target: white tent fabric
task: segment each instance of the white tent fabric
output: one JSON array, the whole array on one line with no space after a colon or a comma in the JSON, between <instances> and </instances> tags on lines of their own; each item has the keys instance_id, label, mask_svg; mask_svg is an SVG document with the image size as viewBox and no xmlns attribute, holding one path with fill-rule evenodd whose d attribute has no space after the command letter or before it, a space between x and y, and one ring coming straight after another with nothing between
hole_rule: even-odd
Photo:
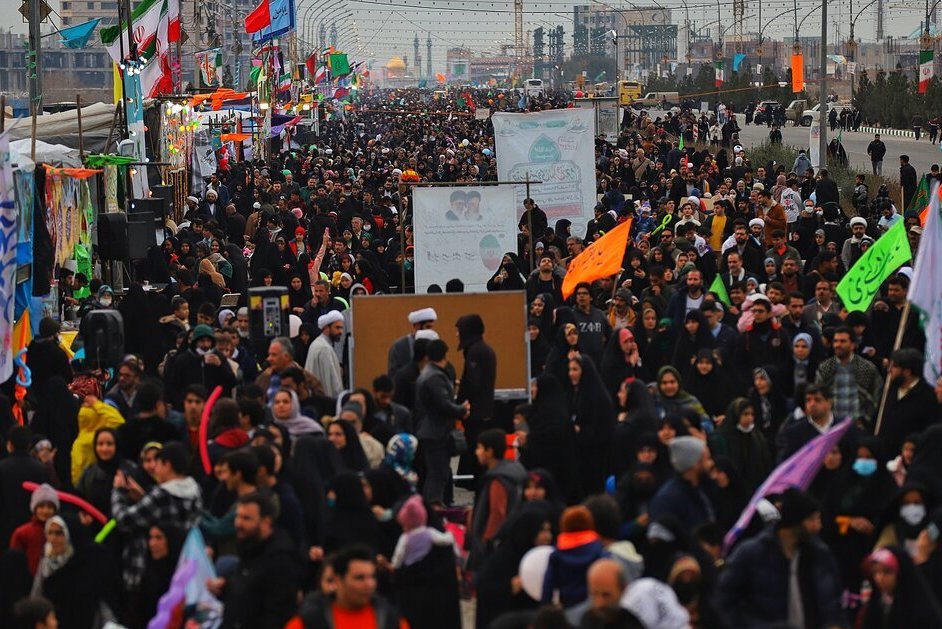
<instances>
[{"instance_id":1,"label":"white tent fabric","mask_svg":"<svg viewBox=\"0 0 942 629\"><path fill-rule=\"evenodd\" d=\"M82 167L78 150L59 144L50 144L37 139L35 156L37 162L63 167ZM17 161L21 163L21 158L29 162L31 153L31 139L27 138L10 142L11 153L18 154Z\"/></svg>"},{"instance_id":2,"label":"white tent fabric","mask_svg":"<svg viewBox=\"0 0 942 629\"><path fill-rule=\"evenodd\" d=\"M45 114L37 117L36 134L37 139L46 139L56 136L60 136L78 133L78 119L77 110L72 110L51 114ZM108 132L112 123L115 108L115 104L96 103L82 108L82 127L83 133ZM32 124L30 118L24 118L17 121L15 127L10 130L10 140L18 140L31 137ZM8 127L12 121L7 121Z\"/></svg>"}]
</instances>

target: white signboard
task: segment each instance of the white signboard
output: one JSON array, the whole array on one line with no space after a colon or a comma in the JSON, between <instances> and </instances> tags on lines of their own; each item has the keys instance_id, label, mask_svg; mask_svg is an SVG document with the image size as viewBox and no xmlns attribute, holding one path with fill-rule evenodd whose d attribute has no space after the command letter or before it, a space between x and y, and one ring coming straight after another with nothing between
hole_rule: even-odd
<instances>
[{"instance_id":1,"label":"white signboard","mask_svg":"<svg viewBox=\"0 0 942 629\"><path fill-rule=\"evenodd\" d=\"M415 243L415 271L416 293L425 293L429 285L437 284L443 288L450 279L460 278L465 286L465 292L486 292L486 284L499 268L504 252L517 252L516 239L518 216L515 210L515 188L523 186L494 186L416 187L413 192Z\"/></svg>"},{"instance_id":2,"label":"white signboard","mask_svg":"<svg viewBox=\"0 0 942 629\"><path fill-rule=\"evenodd\" d=\"M820 143L819 145L821 131L817 114L816 112L810 127L809 142L809 158L816 172L820 167Z\"/></svg>"},{"instance_id":3,"label":"white signboard","mask_svg":"<svg viewBox=\"0 0 942 629\"><path fill-rule=\"evenodd\" d=\"M620 129L620 110L618 99L613 97L596 99L597 117L597 134L604 136L607 141L613 143L617 142Z\"/></svg>"},{"instance_id":4,"label":"white signboard","mask_svg":"<svg viewBox=\"0 0 942 629\"><path fill-rule=\"evenodd\" d=\"M595 108L573 108L522 114L512 113L495 113L492 117L495 133L498 175L501 181L523 181L529 176L530 180L543 182L531 186L530 194L547 216L550 225L563 218L572 221L572 234L583 236L588 222L594 217L595 195L594 142ZM515 187L518 218L523 212L523 200L526 194L525 187L521 185Z\"/></svg>"}]
</instances>

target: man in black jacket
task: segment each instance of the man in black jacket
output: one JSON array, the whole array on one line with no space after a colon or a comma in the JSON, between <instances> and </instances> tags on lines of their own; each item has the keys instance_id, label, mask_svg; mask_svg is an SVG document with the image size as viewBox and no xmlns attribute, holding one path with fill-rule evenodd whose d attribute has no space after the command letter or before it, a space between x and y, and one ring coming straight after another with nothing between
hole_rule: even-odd
<instances>
[{"instance_id":1,"label":"man in black jacket","mask_svg":"<svg viewBox=\"0 0 942 629\"><path fill-rule=\"evenodd\" d=\"M890 387L883 415L882 427L879 433L886 453L891 456L898 454L903 442L909 434L922 432L930 425L938 421L940 408L933 387L921 377L924 363L923 353L913 348L902 348L892 354L888 375L890 379Z\"/></svg>"},{"instance_id":2,"label":"man in black jacket","mask_svg":"<svg viewBox=\"0 0 942 629\"><path fill-rule=\"evenodd\" d=\"M878 132L867 148L867 154L869 155L872 165L873 174L882 176L882 163L887 150L885 145L882 141Z\"/></svg>"},{"instance_id":3,"label":"man in black jacket","mask_svg":"<svg viewBox=\"0 0 942 629\"><path fill-rule=\"evenodd\" d=\"M225 607L222 628L227 629L280 629L290 620L296 607L301 578L301 570L295 545L287 534L274 526L276 511L275 503L267 493L256 492L240 497L236 506L235 527L239 558L239 568L228 578L219 577L210 581L210 589L224 597Z\"/></svg>"},{"instance_id":4,"label":"man in black jacket","mask_svg":"<svg viewBox=\"0 0 942 629\"><path fill-rule=\"evenodd\" d=\"M415 402L416 432L426 465L426 474L423 495L427 501L435 505L443 504L446 486L451 478L450 459L452 453L449 441L456 420L468 418L472 405L467 401L460 404L455 401L453 379L446 370L448 345L439 339L429 342L427 350L428 362L417 379Z\"/></svg>"},{"instance_id":5,"label":"man in black jacket","mask_svg":"<svg viewBox=\"0 0 942 629\"><path fill-rule=\"evenodd\" d=\"M30 501L31 493L22 489L23 481L31 481L40 484L49 482L49 474L47 468L36 459L30 456L30 450L32 446L32 434L29 427L14 425L6 433L6 448L8 455L0 463L0 550L6 549L14 529L30 519Z\"/></svg>"},{"instance_id":6,"label":"man in black jacket","mask_svg":"<svg viewBox=\"0 0 942 629\"><path fill-rule=\"evenodd\" d=\"M910 204L916 192L918 184L918 178L916 170L910 163L909 155L900 155L900 183L903 190L903 206L900 211L905 211Z\"/></svg>"},{"instance_id":7,"label":"man in black jacket","mask_svg":"<svg viewBox=\"0 0 942 629\"><path fill-rule=\"evenodd\" d=\"M228 360L216 353L213 349L215 342L213 331L209 326L202 324L193 327L189 348L178 353L165 375L168 398L176 408L182 408L183 392L188 384L201 383L210 393L218 385L223 386L223 395L227 396L238 382L229 365Z\"/></svg>"}]
</instances>

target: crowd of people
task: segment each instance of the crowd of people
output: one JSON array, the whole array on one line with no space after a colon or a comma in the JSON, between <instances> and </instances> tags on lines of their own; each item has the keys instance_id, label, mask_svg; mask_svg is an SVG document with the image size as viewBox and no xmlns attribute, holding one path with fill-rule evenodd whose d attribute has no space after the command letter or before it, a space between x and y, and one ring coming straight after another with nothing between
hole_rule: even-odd
<instances>
[{"instance_id":1,"label":"crowd of people","mask_svg":"<svg viewBox=\"0 0 942 629\"><path fill-rule=\"evenodd\" d=\"M460 106L414 89L364 94L359 109L327 124L314 143L284 148L268 160L236 163L206 180L124 292L62 268L58 286L63 319L44 318L26 353L33 386L18 400L9 381L0 400L0 425L6 442L0 473L0 627L88 629L112 620L132 629L146 627L160 610L190 531L200 530L217 575L204 584L223 607L179 610L192 622L220 622L223 628L458 628L534 628L942 627L942 472L933 448L942 442L942 384L923 379L924 338L917 315L905 307L913 270L905 266L890 277L867 312L847 312L834 290L841 278L887 229L902 220L915 254L922 232L918 216L903 215L882 190L872 195L860 178L851 198L801 153L792 165L754 163L738 140L734 117L726 118L711 147L709 126L681 147L677 136L699 117L630 115L616 144L596 140L597 206L584 234L526 200L515 250L506 252L488 290L524 290L529 310L530 399L495 400L496 367L511 349L493 345L478 313L445 322L431 306L411 311L395 344L370 349L387 357L385 372L370 374L371 388L351 386L349 357L352 299L414 290L415 243L410 183L460 183L497 180L493 128L470 110L570 107L562 92L520 101L495 90L462 90ZM853 423L808 486L766 496L731 550L723 539L774 467L847 418ZM126 357L105 369L61 344L62 326L92 310L116 310L122 314ZM621 273L561 292L568 263L599 237L627 219L632 221ZM286 286L290 334L269 339L255 331L247 302L250 287ZM83 500L116 524L110 536L74 499ZM461 277L428 292L462 292ZM543 565L534 567L532 550L550 546Z\"/></svg>"}]
</instances>

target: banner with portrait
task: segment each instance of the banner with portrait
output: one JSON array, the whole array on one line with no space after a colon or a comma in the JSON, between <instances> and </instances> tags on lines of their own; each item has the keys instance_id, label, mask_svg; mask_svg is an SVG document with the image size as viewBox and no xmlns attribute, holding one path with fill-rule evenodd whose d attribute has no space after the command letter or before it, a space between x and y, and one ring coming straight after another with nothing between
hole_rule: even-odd
<instances>
[{"instance_id":1,"label":"banner with portrait","mask_svg":"<svg viewBox=\"0 0 942 629\"><path fill-rule=\"evenodd\" d=\"M495 113L492 117L495 133L495 143L499 181L542 181L530 187L530 195L546 214L550 225L561 219L572 221L572 233L579 236L584 235L587 223L593 218L596 199L594 148L595 108L572 108L528 113ZM515 206L518 216L522 216L526 187L515 186L516 199ZM543 235L534 233L535 239Z\"/></svg>"},{"instance_id":2,"label":"banner with portrait","mask_svg":"<svg viewBox=\"0 0 942 629\"><path fill-rule=\"evenodd\" d=\"M417 187L413 191L415 248L415 275L416 293L425 293L429 285L436 284L443 288L450 279L459 278L464 284L466 292L487 292L487 281L498 273L504 252L517 252L516 234L518 217L515 208L515 188L524 186L501 185L495 186Z\"/></svg>"}]
</instances>

